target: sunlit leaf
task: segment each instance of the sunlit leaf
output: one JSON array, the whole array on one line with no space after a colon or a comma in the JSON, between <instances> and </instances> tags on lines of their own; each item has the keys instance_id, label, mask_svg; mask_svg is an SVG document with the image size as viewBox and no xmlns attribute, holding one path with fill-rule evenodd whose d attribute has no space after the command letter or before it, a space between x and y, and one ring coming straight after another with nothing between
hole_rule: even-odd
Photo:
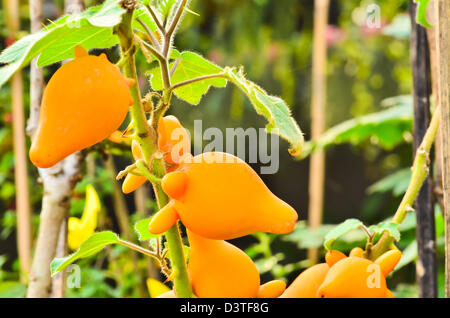
<instances>
[{"instance_id":1,"label":"sunlit leaf","mask_svg":"<svg viewBox=\"0 0 450 318\"><path fill-rule=\"evenodd\" d=\"M141 241L147 240L161 236L159 235L155 235L150 233L148 229L149 228L149 224L152 218L153 217L150 217L139 221L135 223L135 231L138 233L140 242Z\"/></svg>"},{"instance_id":2,"label":"sunlit leaf","mask_svg":"<svg viewBox=\"0 0 450 318\"><path fill-rule=\"evenodd\" d=\"M0 87L17 71L28 64L36 56L40 54L38 61L38 66L45 66L66 59L74 57L74 47L79 44L86 49L108 47L115 45L118 41L117 36L113 35L112 27L120 22L124 10L119 7L118 0L108 0L103 5L90 8L82 13L71 16L67 15L53 22L48 26L39 32L26 36L4 50L0 56L0 63L6 64L0 67Z\"/></svg>"},{"instance_id":3,"label":"sunlit leaf","mask_svg":"<svg viewBox=\"0 0 450 318\"><path fill-rule=\"evenodd\" d=\"M171 58L176 57L178 58L169 65L169 70L176 66L175 70L171 78L171 83L172 85L190 80L201 76L222 73L223 71L221 68L197 54L192 52L183 52L177 57L176 51L171 54ZM179 98L193 105L198 105L203 95L206 94L211 86L220 87L225 87L227 83L227 80L223 78L211 78L185 85L174 90L175 95ZM162 79L160 69L159 67L152 70L147 74L151 76L150 80L153 89L158 91L163 89Z\"/></svg>"},{"instance_id":4,"label":"sunlit leaf","mask_svg":"<svg viewBox=\"0 0 450 318\"><path fill-rule=\"evenodd\" d=\"M64 269L69 265L81 258L85 258L95 254L102 250L106 246L112 244L118 243L119 241L118 235L110 231L101 232L95 233L82 243L79 249L74 253L66 257L60 258L55 258L50 265L51 273L53 275L59 272Z\"/></svg>"}]
</instances>

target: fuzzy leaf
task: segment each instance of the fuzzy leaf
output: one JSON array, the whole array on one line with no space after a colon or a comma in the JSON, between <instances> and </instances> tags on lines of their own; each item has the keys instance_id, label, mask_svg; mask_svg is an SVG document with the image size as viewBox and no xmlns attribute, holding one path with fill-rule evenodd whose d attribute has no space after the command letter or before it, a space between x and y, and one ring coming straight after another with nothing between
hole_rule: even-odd
<instances>
[{"instance_id":1,"label":"fuzzy leaf","mask_svg":"<svg viewBox=\"0 0 450 318\"><path fill-rule=\"evenodd\" d=\"M226 77L246 94L258 114L262 115L269 121L265 128L269 133L273 133L278 135L289 142L291 147L289 151L292 156L298 156L302 151L304 141L303 134L298 125L291 115L289 107L286 104L281 98L269 95L260 87L254 83L246 79L242 71L243 70L237 71L234 69L226 68L225 71Z\"/></svg>"}]
</instances>

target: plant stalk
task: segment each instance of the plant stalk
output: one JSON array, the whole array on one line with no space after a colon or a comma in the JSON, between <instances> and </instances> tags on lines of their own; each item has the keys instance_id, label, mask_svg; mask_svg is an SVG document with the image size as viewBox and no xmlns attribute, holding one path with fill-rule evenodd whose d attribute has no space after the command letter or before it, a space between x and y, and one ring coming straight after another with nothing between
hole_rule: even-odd
<instances>
[{"instance_id":1,"label":"plant stalk","mask_svg":"<svg viewBox=\"0 0 450 318\"><path fill-rule=\"evenodd\" d=\"M126 76L135 80L137 84L130 88L134 101L131 111L132 118L136 125L137 139L143 152L144 158L147 163L151 162L151 167L154 174L160 178L164 176L165 172L165 167L162 159L152 158L153 154L157 151L157 139L156 130L148 125L143 106L141 102L141 96L138 85L134 54L128 50L133 44L133 35L131 26L133 11L129 10L124 14L118 31L122 54L129 52L130 55L123 67ZM171 262L172 267L176 274L174 281L174 286L178 297L183 298L189 298L194 297L187 270L181 237L177 224L165 233L166 239L168 244ZM168 197L163 191L160 185L152 184L155 191L155 195L160 209L168 203ZM164 75L163 64L166 64L167 74L168 70L167 60L160 61L161 69ZM170 97L166 96L168 105L170 102Z\"/></svg>"}]
</instances>

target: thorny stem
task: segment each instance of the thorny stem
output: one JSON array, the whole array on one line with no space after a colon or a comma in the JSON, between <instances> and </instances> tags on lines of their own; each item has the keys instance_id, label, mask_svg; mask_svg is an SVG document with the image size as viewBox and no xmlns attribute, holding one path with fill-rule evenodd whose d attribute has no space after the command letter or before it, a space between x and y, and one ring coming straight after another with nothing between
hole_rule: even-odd
<instances>
[{"instance_id":1,"label":"thorny stem","mask_svg":"<svg viewBox=\"0 0 450 318\"><path fill-rule=\"evenodd\" d=\"M132 96L134 100L131 113L134 122L136 126L136 138L140 145L143 152L145 161L148 163L153 154L157 151L157 139L156 130L153 125L149 128L145 115L144 108L141 102L141 98L137 80L137 76L134 55L133 51L124 67L125 75L136 80L136 84L131 89ZM165 233L169 251L172 268L176 274L174 281L174 286L177 296L181 298L190 298L194 296L188 275L182 241L178 225L175 225ZM133 10L129 10L124 15L118 30L121 48L124 54L137 38L133 37L131 22L132 22ZM163 75L163 83L165 88L163 92L163 101L166 105L170 104L171 93L167 90L170 86L170 82L168 68L167 57L165 54L164 59L159 59L161 70ZM160 178L164 176L165 172L164 162L160 159L155 158L151 162L150 168L156 177ZM161 208L167 204L169 200L167 196L163 191L160 185L152 183L159 208ZM156 118L156 124L160 118ZM165 73L168 78L164 78ZM181 4L180 7L185 7Z\"/></svg>"},{"instance_id":2,"label":"thorny stem","mask_svg":"<svg viewBox=\"0 0 450 318\"><path fill-rule=\"evenodd\" d=\"M434 111L432 119L420 146L417 150L412 168L412 174L410 182L405 194L392 220L394 223L401 224L408 212L412 210L411 208L418 193L429 172L429 154L439 126L440 120L440 107L438 106ZM387 233L386 232L372 248L368 256L367 257L373 260L393 247L394 242L394 238Z\"/></svg>"}]
</instances>

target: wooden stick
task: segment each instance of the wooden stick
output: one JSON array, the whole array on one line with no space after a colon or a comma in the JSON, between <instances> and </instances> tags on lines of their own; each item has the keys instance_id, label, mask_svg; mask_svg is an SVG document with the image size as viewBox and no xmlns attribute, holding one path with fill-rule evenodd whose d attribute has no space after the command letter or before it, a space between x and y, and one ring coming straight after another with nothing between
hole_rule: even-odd
<instances>
[{"instance_id":1,"label":"wooden stick","mask_svg":"<svg viewBox=\"0 0 450 318\"><path fill-rule=\"evenodd\" d=\"M426 298L432 298L437 297L437 273L436 250L435 223L433 196L432 174L430 173L424 182L420 190L415 203L416 216L417 220L416 234L418 245L418 257L416 265L416 272L419 289L419 297ZM430 81L430 67L429 52L426 32L425 28L418 24L415 20L417 5L411 0L410 1L410 12L412 28L410 46L412 70L413 76L414 118L414 154L421 144L430 122L430 106L429 97L431 92Z\"/></svg>"},{"instance_id":2,"label":"wooden stick","mask_svg":"<svg viewBox=\"0 0 450 318\"><path fill-rule=\"evenodd\" d=\"M326 28L328 21L328 16L329 0L316 0L314 11L314 29L313 52L312 79L312 99L311 110L312 114L311 131L311 139L316 139L324 132L325 128L326 81ZM325 170L325 153L321 150L311 155L310 161L309 190L309 200L308 217L309 225L313 230L320 226L322 222L324 192ZM308 249L308 258L315 264L318 259L318 249Z\"/></svg>"},{"instance_id":3,"label":"wooden stick","mask_svg":"<svg viewBox=\"0 0 450 318\"><path fill-rule=\"evenodd\" d=\"M446 278L445 287L445 293L446 297L450 297L450 140L450 74L450 41L448 31L450 28L450 1L446 0L439 0L436 8L437 12L436 16L438 17L436 25L438 37L436 37L436 45L438 53L438 59L439 97L438 97L441 107L441 153L443 181L443 187L445 226L445 274Z\"/></svg>"},{"instance_id":4,"label":"wooden stick","mask_svg":"<svg viewBox=\"0 0 450 318\"><path fill-rule=\"evenodd\" d=\"M13 75L11 83L12 99L13 134L15 177L16 199L17 227L17 245L20 264L20 279L24 284L27 280L27 277L30 271L31 261L31 216L29 198L27 166L27 158L25 142L26 137L24 123L23 86L22 74L20 71ZM19 5L18 1L7 1L3 3L7 9L6 14L6 22L11 36L16 37L19 27L20 22L19 15Z\"/></svg>"}]
</instances>

